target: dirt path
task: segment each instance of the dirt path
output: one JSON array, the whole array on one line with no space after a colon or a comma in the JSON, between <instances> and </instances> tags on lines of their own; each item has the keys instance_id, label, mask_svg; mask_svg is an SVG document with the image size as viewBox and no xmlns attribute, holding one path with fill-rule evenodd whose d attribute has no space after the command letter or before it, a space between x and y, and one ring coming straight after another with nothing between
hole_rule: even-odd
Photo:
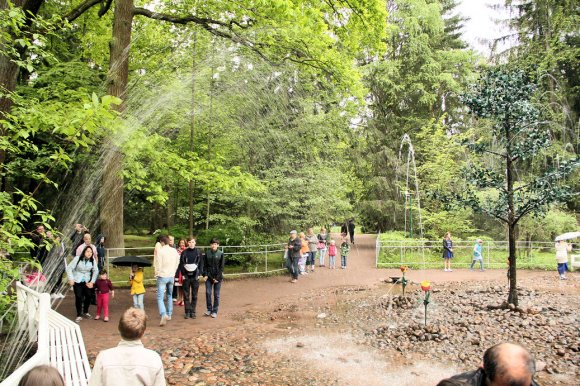
<instances>
[{"instance_id":1,"label":"dirt path","mask_svg":"<svg viewBox=\"0 0 580 386\"><path fill-rule=\"evenodd\" d=\"M272 372L284 372L276 378L258 378L247 383L270 384L359 384L351 374L363 372L377 379L373 384L390 384L395 378L394 366L405 365L408 379L399 379L399 384L433 384L432 380L441 378L458 370L446 363L418 366L415 362L385 361L384 353L362 348L343 330L326 327L324 322L318 323L317 316L321 310L335 310L346 302L341 291L358 287L375 288L385 285L383 280L390 276L400 276L399 269L375 269L375 235L359 235L351 249L346 270L316 267L315 273L301 276L296 284L289 283L289 275L226 281L222 285L220 311L217 319L199 316L194 320L184 320L182 307L174 307L173 319L164 327L160 327L154 288L148 287L144 304L150 320L144 341L145 345L162 353L168 378L173 384L196 384L199 371L204 365L202 360L192 371L192 359L183 358L194 354L179 354L185 348L199 346L197 356L214 355L212 348L209 354L203 351L210 345L222 348L224 357L243 357L246 350L260 352L261 361L280 361L276 353L308 363L318 362L312 367L311 378L295 378L295 368L290 364L262 364L266 370L271 366ZM127 290L119 290L110 305L110 323L84 319L80 324L88 353L92 360L101 349L115 346L119 339L117 327L119 315L133 303ZM449 273L438 270L416 270L408 273L408 278L415 283L428 278L436 286L445 282L505 281L505 270L470 271L460 267ZM74 318L74 297L70 291L58 310L66 316ZM197 312L200 316L205 309L205 293L203 282L199 291ZM519 279L530 280L537 275L546 276L550 274L530 271L519 271ZM305 338L310 349L296 351L296 345ZM577 291L576 280L561 290ZM232 373L238 373L235 360L232 364ZM231 384L233 378L222 380L222 384ZM335 361L342 362L341 371L335 366ZM236 379L235 384L246 384L244 380ZM208 376L202 381L211 383L212 378ZM333 382L325 377L332 373ZM324 356L330 360L316 361ZM547 290L558 290L557 285ZM90 313L96 312L92 305ZM416 383L421 379L430 381ZM233 348L231 342L238 342ZM172 347L179 347L174 353ZM213 359L206 357L206 362ZM284 374L291 374L287 379Z\"/></svg>"}]
</instances>

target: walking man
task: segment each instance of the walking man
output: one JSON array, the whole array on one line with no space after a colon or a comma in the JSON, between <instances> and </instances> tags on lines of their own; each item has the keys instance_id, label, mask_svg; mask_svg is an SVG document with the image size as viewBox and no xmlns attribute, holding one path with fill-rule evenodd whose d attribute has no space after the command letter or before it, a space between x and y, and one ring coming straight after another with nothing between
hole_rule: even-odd
<instances>
[{"instance_id":1,"label":"walking man","mask_svg":"<svg viewBox=\"0 0 580 386\"><path fill-rule=\"evenodd\" d=\"M154 259L154 265L157 284L157 300L159 312L161 317L160 326L164 326L168 320L171 320L173 308L172 296L175 273L179 265L180 257L176 249L170 246L168 236L161 236L159 242L161 246L158 250L157 255ZM165 298L167 302L167 307L164 303Z\"/></svg>"}]
</instances>

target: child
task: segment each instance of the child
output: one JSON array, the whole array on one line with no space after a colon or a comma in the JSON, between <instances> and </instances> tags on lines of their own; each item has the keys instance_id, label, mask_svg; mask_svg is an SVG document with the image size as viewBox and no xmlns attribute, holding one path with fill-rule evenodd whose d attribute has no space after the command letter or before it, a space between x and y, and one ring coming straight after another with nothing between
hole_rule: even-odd
<instances>
[{"instance_id":1,"label":"child","mask_svg":"<svg viewBox=\"0 0 580 386\"><path fill-rule=\"evenodd\" d=\"M306 264L309 254L309 250L308 241L306 240L304 232L300 232L299 236L300 236L302 246L300 252L301 256L298 263L301 275L306 275L307 273L305 268Z\"/></svg>"},{"instance_id":2,"label":"child","mask_svg":"<svg viewBox=\"0 0 580 386\"><path fill-rule=\"evenodd\" d=\"M329 267L330 269L334 269L335 267L335 258L337 253L337 249L336 245L335 240L331 240L330 243L328 250L329 262Z\"/></svg>"},{"instance_id":3,"label":"child","mask_svg":"<svg viewBox=\"0 0 580 386\"><path fill-rule=\"evenodd\" d=\"M132 271L130 275L131 292L130 293L133 297L134 308L144 310L144 299L145 289L143 283L143 269L134 263L132 266Z\"/></svg>"},{"instance_id":4,"label":"child","mask_svg":"<svg viewBox=\"0 0 580 386\"><path fill-rule=\"evenodd\" d=\"M99 320L101 315L101 310L104 315L104 323L109 321L108 313L109 315L109 293L111 293L111 297L115 298L114 297L114 291L112 283L107 276L107 271L103 269L100 271L99 276L95 283L96 292L97 300L97 309L96 313L95 320Z\"/></svg>"},{"instance_id":5,"label":"child","mask_svg":"<svg viewBox=\"0 0 580 386\"><path fill-rule=\"evenodd\" d=\"M473 271L473 268L477 260L478 261L479 259L480 269L482 271L484 271L483 265L482 252L482 245L483 241L481 239L477 239L473 249L473 257L472 262L470 268L471 271Z\"/></svg>"},{"instance_id":6,"label":"child","mask_svg":"<svg viewBox=\"0 0 580 386\"><path fill-rule=\"evenodd\" d=\"M350 246L347 240L346 235L343 235L341 244L340 248L341 252L341 267L342 269L346 269L347 261L347 256L349 252L350 248Z\"/></svg>"}]
</instances>

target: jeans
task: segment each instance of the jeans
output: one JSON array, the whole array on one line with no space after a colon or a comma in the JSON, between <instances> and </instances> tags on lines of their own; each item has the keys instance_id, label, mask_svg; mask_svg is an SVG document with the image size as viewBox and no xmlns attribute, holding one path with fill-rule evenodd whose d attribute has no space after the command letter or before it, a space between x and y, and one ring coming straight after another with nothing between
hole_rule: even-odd
<instances>
[{"instance_id":1,"label":"jeans","mask_svg":"<svg viewBox=\"0 0 580 386\"><path fill-rule=\"evenodd\" d=\"M109 293L97 293L97 307L96 316L100 316L103 312L103 316L108 318L109 314Z\"/></svg>"},{"instance_id":2,"label":"jeans","mask_svg":"<svg viewBox=\"0 0 580 386\"><path fill-rule=\"evenodd\" d=\"M329 267L334 267L335 265L335 255L329 255Z\"/></svg>"},{"instance_id":3,"label":"jeans","mask_svg":"<svg viewBox=\"0 0 580 386\"><path fill-rule=\"evenodd\" d=\"M75 304L77 316L82 316L83 313L87 313L91 302L91 298L93 289L88 288L85 282L77 283L75 282L73 286L75 297Z\"/></svg>"},{"instance_id":4,"label":"jeans","mask_svg":"<svg viewBox=\"0 0 580 386\"><path fill-rule=\"evenodd\" d=\"M134 294L133 297L133 304L134 308L138 308L139 309L144 310L144 293L142 294Z\"/></svg>"},{"instance_id":5,"label":"jeans","mask_svg":"<svg viewBox=\"0 0 580 386\"><path fill-rule=\"evenodd\" d=\"M471 264L470 269L474 269L473 268L477 260L479 260L480 265L480 269L483 270L484 270L483 265L483 260L481 259L474 259Z\"/></svg>"},{"instance_id":6,"label":"jeans","mask_svg":"<svg viewBox=\"0 0 580 386\"><path fill-rule=\"evenodd\" d=\"M345 255L341 255L341 265L342 267L346 267L347 263L347 256Z\"/></svg>"},{"instance_id":7,"label":"jeans","mask_svg":"<svg viewBox=\"0 0 580 386\"><path fill-rule=\"evenodd\" d=\"M173 287L174 281L174 277L157 277L157 300L159 312L161 317L166 316L172 316L173 305L172 298ZM164 303L164 298L167 291L167 295L166 299L167 303L167 308Z\"/></svg>"},{"instance_id":8,"label":"jeans","mask_svg":"<svg viewBox=\"0 0 580 386\"><path fill-rule=\"evenodd\" d=\"M312 251L310 251L307 260L306 265L313 265L315 264L315 260L316 252Z\"/></svg>"},{"instance_id":9,"label":"jeans","mask_svg":"<svg viewBox=\"0 0 580 386\"><path fill-rule=\"evenodd\" d=\"M565 274L568 269L567 263L559 263L557 264L558 268L558 272L561 276Z\"/></svg>"},{"instance_id":10,"label":"jeans","mask_svg":"<svg viewBox=\"0 0 580 386\"><path fill-rule=\"evenodd\" d=\"M192 313L195 314L198 296L199 282L195 276L190 276L185 275L183 281L183 296L185 308L185 313L188 314ZM218 296L219 299L219 293Z\"/></svg>"},{"instance_id":11,"label":"jeans","mask_svg":"<svg viewBox=\"0 0 580 386\"><path fill-rule=\"evenodd\" d=\"M325 265L325 257L327 252L327 248L324 248L319 250L319 263L322 267L323 266Z\"/></svg>"},{"instance_id":12,"label":"jeans","mask_svg":"<svg viewBox=\"0 0 580 386\"><path fill-rule=\"evenodd\" d=\"M300 257L289 257L287 261L287 267L293 279L297 279L300 271L299 270L299 266L298 264Z\"/></svg>"},{"instance_id":13,"label":"jeans","mask_svg":"<svg viewBox=\"0 0 580 386\"><path fill-rule=\"evenodd\" d=\"M217 314L219 306L220 292L221 286L221 282L213 283L211 279L208 278L205 283L206 291L206 299L207 311ZM213 289L213 306L212 303L212 287Z\"/></svg>"}]
</instances>

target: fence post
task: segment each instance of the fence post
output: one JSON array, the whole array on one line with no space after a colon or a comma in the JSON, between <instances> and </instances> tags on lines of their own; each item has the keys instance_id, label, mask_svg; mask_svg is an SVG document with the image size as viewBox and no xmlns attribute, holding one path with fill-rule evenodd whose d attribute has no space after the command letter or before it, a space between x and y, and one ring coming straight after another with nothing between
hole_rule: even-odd
<instances>
[{"instance_id":1,"label":"fence post","mask_svg":"<svg viewBox=\"0 0 580 386\"><path fill-rule=\"evenodd\" d=\"M268 245L266 245L265 248L265 273L269 272L268 271Z\"/></svg>"},{"instance_id":2,"label":"fence post","mask_svg":"<svg viewBox=\"0 0 580 386\"><path fill-rule=\"evenodd\" d=\"M485 242L487 243L487 257L488 263L487 261L487 266L488 268L492 267L490 265L490 241Z\"/></svg>"}]
</instances>

